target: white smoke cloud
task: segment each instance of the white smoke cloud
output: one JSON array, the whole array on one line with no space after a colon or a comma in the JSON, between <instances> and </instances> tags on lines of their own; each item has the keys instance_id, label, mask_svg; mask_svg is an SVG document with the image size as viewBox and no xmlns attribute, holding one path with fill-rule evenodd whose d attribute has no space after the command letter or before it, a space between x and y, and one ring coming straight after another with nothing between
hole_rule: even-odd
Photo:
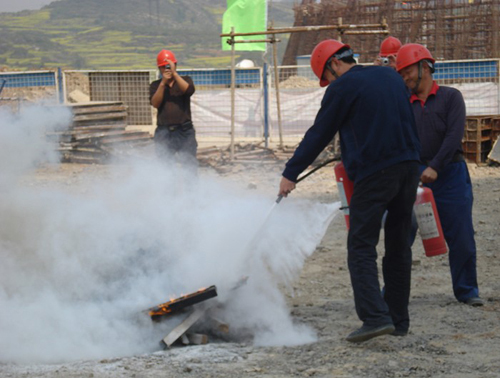
<instances>
[{"instance_id":1,"label":"white smoke cloud","mask_svg":"<svg viewBox=\"0 0 500 378\"><path fill-rule=\"evenodd\" d=\"M47 142L45 134L56 129L65 127L71 123L71 112L67 108L61 107L48 107L35 105L26 108L19 114L12 112L5 108L0 108L0 188L7 182L11 182L12 179L21 175L38 163L45 162L53 162L57 160L58 155L55 151L54 146Z\"/></svg>"},{"instance_id":2,"label":"white smoke cloud","mask_svg":"<svg viewBox=\"0 0 500 378\"><path fill-rule=\"evenodd\" d=\"M76 191L67 187L49 188L22 185L17 178L30 172L42 160L56 156L42 136L46 126L68 122L67 111L33 107L16 116L1 114L0 118L8 120L0 129L2 183L0 211L0 362L59 362L140 354L157 350L159 342L166 334L165 324L152 322L142 311L181 294L186 294L211 285L217 285L220 300L227 303L223 316L233 328L253 330L255 343L262 345L290 345L315 341L314 331L304 325L294 324L279 286L290 283L300 271L305 261L320 241L332 216L337 212L338 204L326 205L290 199L285 200L265 219L273 201L262 193L245 191L218 180L203 176L193 177L177 169L152 161L116 167L116 172L107 178L87 177L84 190ZM236 291L230 291L244 277L248 277L248 283Z\"/></svg>"}]
</instances>

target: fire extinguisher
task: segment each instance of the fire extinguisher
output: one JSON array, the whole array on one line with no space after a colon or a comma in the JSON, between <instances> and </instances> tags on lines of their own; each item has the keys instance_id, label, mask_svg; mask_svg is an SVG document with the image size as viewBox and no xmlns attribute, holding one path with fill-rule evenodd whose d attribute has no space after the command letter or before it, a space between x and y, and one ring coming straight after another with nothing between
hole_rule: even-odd
<instances>
[{"instance_id":1,"label":"fire extinguisher","mask_svg":"<svg viewBox=\"0 0 500 378\"><path fill-rule=\"evenodd\" d=\"M426 187L419 187L417 191L417 196L414 206L414 210L416 217L426 256L430 257L447 253L448 249L444 237L432 190ZM347 229L349 229L349 206L354 188L354 183L348 177L342 162L335 165L334 169L342 207L344 213Z\"/></svg>"},{"instance_id":2,"label":"fire extinguisher","mask_svg":"<svg viewBox=\"0 0 500 378\"><path fill-rule=\"evenodd\" d=\"M447 253L448 249L445 241L443 232L432 190L426 187L418 187L416 201L414 205L414 210L417 220L418 226L426 256L429 257Z\"/></svg>"},{"instance_id":3,"label":"fire extinguisher","mask_svg":"<svg viewBox=\"0 0 500 378\"><path fill-rule=\"evenodd\" d=\"M342 162L338 162L334 167L335 176L336 176L337 185L341 202L341 210L343 211L345 218L347 228L348 230L350 226L349 219L349 206L353 192L354 188L354 184L348 177L344 166Z\"/></svg>"}]
</instances>

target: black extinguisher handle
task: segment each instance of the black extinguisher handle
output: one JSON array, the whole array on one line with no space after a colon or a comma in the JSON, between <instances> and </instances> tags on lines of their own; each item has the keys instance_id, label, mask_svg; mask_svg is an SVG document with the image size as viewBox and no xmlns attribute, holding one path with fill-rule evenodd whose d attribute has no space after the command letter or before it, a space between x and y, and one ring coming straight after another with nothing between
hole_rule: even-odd
<instances>
[{"instance_id":1,"label":"black extinguisher handle","mask_svg":"<svg viewBox=\"0 0 500 378\"><path fill-rule=\"evenodd\" d=\"M305 174L301 177L297 179L296 183L298 183L306 178L318 170L322 168L328 164L339 159L335 158L332 158L324 162L307 173ZM278 195L278 197L275 202L277 204L279 204L284 197L282 196L284 195Z\"/></svg>"},{"instance_id":2,"label":"black extinguisher handle","mask_svg":"<svg viewBox=\"0 0 500 378\"><path fill-rule=\"evenodd\" d=\"M303 176L297 179L296 183L297 183L303 180L318 170L322 168L328 164L339 159L335 158L332 158L324 162L307 173L303 175Z\"/></svg>"}]
</instances>

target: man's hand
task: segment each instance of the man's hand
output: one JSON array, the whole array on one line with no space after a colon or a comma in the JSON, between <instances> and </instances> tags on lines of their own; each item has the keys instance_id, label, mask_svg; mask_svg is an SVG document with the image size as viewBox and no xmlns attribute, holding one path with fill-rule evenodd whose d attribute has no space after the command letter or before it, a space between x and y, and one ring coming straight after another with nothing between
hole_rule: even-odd
<instances>
[{"instance_id":1,"label":"man's hand","mask_svg":"<svg viewBox=\"0 0 500 378\"><path fill-rule=\"evenodd\" d=\"M438 173L433 168L429 167L427 167L423 172L421 176L421 179L422 183L426 184L434 182L438 177Z\"/></svg>"},{"instance_id":2,"label":"man's hand","mask_svg":"<svg viewBox=\"0 0 500 378\"><path fill-rule=\"evenodd\" d=\"M282 177L280 184L279 192L278 195L280 196L287 197L287 196L291 191L295 189L296 185L296 183L287 179L284 177Z\"/></svg>"},{"instance_id":3,"label":"man's hand","mask_svg":"<svg viewBox=\"0 0 500 378\"><path fill-rule=\"evenodd\" d=\"M168 69L166 65L165 68L165 70L163 74L162 79L163 83L165 84L173 79L176 72L175 63L170 60L167 59L167 65L171 67L169 68Z\"/></svg>"},{"instance_id":4,"label":"man's hand","mask_svg":"<svg viewBox=\"0 0 500 378\"><path fill-rule=\"evenodd\" d=\"M172 73L173 76L176 72L176 66L174 62L170 60L167 59L167 62L170 67L171 68L166 70L170 70Z\"/></svg>"}]
</instances>

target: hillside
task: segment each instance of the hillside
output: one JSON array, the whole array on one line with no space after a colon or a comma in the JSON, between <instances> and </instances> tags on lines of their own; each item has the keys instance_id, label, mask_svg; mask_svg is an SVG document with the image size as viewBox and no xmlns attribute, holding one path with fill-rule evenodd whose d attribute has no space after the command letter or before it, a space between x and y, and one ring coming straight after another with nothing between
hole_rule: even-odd
<instances>
[{"instance_id":1,"label":"hillside","mask_svg":"<svg viewBox=\"0 0 500 378\"><path fill-rule=\"evenodd\" d=\"M222 15L226 8L226 0L185 0L58 0L38 11L26 11L14 13L0 13L0 67L7 69L39 69L60 67L64 69L148 69L154 66L156 53L164 47L175 51L183 68L208 67L227 67L230 63L230 53L221 51L219 33L220 35ZM293 0L270 1L269 20L274 20L275 26L290 26L293 22ZM262 53L239 52L240 57L260 61ZM279 47L280 57L286 46L287 36L283 36Z\"/></svg>"}]
</instances>

